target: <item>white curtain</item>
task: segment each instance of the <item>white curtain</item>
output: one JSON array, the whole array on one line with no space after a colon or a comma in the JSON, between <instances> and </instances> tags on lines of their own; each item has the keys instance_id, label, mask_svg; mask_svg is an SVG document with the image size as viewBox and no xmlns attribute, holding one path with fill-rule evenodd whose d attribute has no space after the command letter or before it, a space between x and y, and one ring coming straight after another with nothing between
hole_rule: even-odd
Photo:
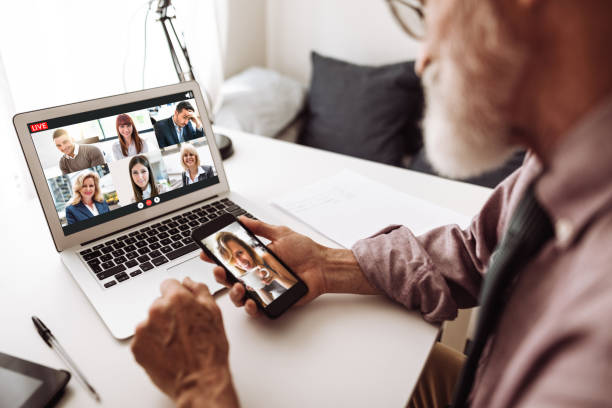
<instances>
[{"instance_id":1,"label":"white curtain","mask_svg":"<svg viewBox=\"0 0 612 408\"><path fill-rule=\"evenodd\" d=\"M0 210L4 211L19 206L25 200L33 197L33 186L24 162L23 156L12 122L12 118L15 113L14 105L11 94L11 90L6 75L2 54L0 54L0 131L3 141L0 151L0 174L2 174L3 182L0 204Z\"/></svg>"},{"instance_id":2,"label":"white curtain","mask_svg":"<svg viewBox=\"0 0 612 408\"><path fill-rule=\"evenodd\" d=\"M225 59L227 42L228 14L227 0L175 0L178 21L183 23L187 48L188 48L196 79L209 95L215 111L221 106L221 87L223 83Z\"/></svg>"},{"instance_id":3,"label":"white curtain","mask_svg":"<svg viewBox=\"0 0 612 408\"><path fill-rule=\"evenodd\" d=\"M7 74L17 111L29 110L138 90L144 87L149 88L178 82L161 25L157 20L157 0L112 0L98 1L66 0L20 0L3 3L3 14L8 17L0 27L0 51L3 55ZM178 32L184 31L192 61L198 80L215 99L223 80L225 36L227 0L173 0L177 17L175 22Z\"/></svg>"}]
</instances>

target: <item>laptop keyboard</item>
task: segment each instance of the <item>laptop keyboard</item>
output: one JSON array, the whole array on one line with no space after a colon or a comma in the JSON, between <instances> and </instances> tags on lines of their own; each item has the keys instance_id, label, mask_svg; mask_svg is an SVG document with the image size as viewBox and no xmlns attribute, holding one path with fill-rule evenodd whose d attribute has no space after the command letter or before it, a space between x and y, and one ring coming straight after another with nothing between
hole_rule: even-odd
<instances>
[{"instance_id":1,"label":"laptop keyboard","mask_svg":"<svg viewBox=\"0 0 612 408\"><path fill-rule=\"evenodd\" d=\"M79 252L81 257L95 274L98 279L103 282L104 288L109 288L127 280L142 274L191 252L199 250L199 246L190 238L192 230L221 215L228 212L236 216L244 215L251 218L255 217L231 201L226 198L183 213L133 232L118 237Z\"/></svg>"}]
</instances>

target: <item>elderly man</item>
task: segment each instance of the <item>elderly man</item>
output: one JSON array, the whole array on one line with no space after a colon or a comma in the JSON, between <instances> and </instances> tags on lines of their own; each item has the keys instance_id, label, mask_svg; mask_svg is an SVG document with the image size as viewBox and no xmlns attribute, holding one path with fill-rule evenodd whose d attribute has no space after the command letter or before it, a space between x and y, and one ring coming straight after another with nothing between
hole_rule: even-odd
<instances>
[{"instance_id":1,"label":"elderly man","mask_svg":"<svg viewBox=\"0 0 612 408\"><path fill-rule=\"evenodd\" d=\"M441 171L452 176L471 176L500 164L519 146L530 150L523 167L502 183L466 231L454 226L442 227L416 238L407 227L389 228L356 244L351 251L327 249L290 230L244 219L254 233L270 238L273 250L306 281L311 291L302 304L328 292L383 293L412 309L419 309L427 321L453 319L458 309L482 305L475 337L467 358L436 346L410 403L414 406L516 407L521 406L609 406L612 395L612 331L609 327L612 304L612 182L612 3L608 0L428 0L422 9L427 29L423 53L417 66L425 84L427 105L424 128L429 160ZM156 384L181 406L231 406L237 404L228 366L228 350L219 310L205 287L188 280L181 284L171 280L162 285L162 297L153 304L148 320L138 327L132 346L136 357ZM258 312L252 300L244 301L245 288L236 284L229 290L232 301L253 316ZM217 280L226 282L222 268L214 270Z\"/></svg>"}]
</instances>

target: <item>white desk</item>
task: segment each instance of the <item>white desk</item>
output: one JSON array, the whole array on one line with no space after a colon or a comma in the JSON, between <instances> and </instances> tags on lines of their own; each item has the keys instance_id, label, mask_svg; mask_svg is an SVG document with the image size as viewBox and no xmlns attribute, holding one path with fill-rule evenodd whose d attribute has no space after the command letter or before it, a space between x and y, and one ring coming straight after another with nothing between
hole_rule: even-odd
<instances>
[{"instance_id":1,"label":"white desk","mask_svg":"<svg viewBox=\"0 0 612 408\"><path fill-rule=\"evenodd\" d=\"M326 295L307 307L294 309L277 321L249 318L231 305L226 294L222 293L217 298L222 309L229 341L232 371L241 402L248 407L272 407L403 406L409 397L437 334L437 328L423 322L417 313L408 311L384 298L346 295ZM63 365L35 331L29 316L38 315L48 325L100 394L104 407L168 407L172 403L153 386L144 372L133 360L128 341L118 342L111 336L61 262L55 250L38 202L32 201L1 218L0 303L0 351L60 369ZM409 171L263 138L226 131L232 135L236 153L225 162L231 189L248 197L267 202L280 194L347 168L412 194L469 215L475 214L490 193L488 189L445 180ZM76 407L98 406L76 381L72 379L59 406ZM279 211L278 220L326 244L331 243Z\"/></svg>"}]
</instances>

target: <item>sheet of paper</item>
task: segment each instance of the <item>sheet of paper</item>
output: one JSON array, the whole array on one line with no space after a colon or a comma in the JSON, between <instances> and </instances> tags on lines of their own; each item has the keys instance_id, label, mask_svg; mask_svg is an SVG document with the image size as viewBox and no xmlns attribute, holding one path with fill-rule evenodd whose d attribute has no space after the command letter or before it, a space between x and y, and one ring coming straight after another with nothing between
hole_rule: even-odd
<instances>
[{"instance_id":1,"label":"sheet of paper","mask_svg":"<svg viewBox=\"0 0 612 408\"><path fill-rule=\"evenodd\" d=\"M466 227L471 219L463 215L412 196L348 170L345 170L333 176L273 200L272 204L305 223L320 233L344 247L349 248L358 240L369 236L392 224L405 225L418 235L442 225L455 224Z\"/></svg>"}]
</instances>

